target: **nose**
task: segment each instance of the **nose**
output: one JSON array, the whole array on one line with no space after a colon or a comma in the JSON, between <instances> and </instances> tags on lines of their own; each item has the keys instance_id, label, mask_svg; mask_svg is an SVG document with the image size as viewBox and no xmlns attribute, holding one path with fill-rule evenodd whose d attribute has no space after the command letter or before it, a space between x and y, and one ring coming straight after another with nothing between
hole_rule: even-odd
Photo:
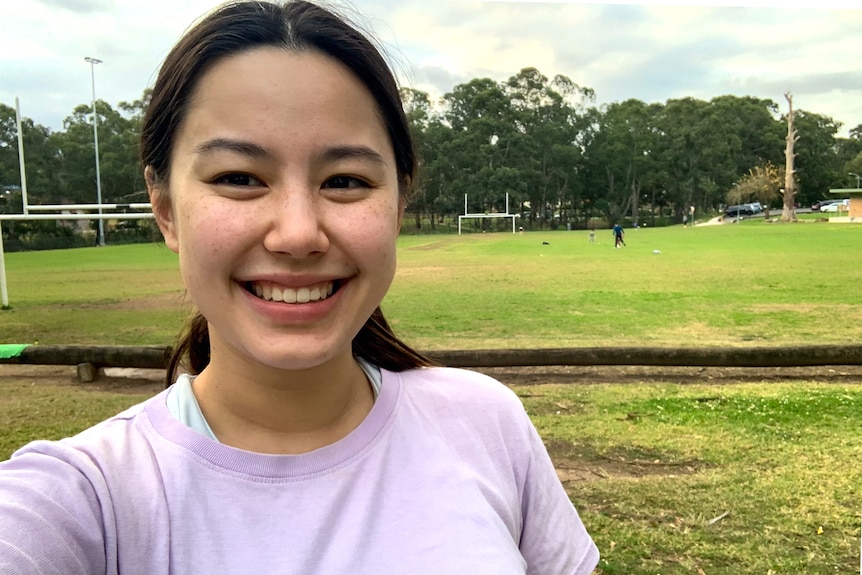
<instances>
[{"instance_id":1,"label":"nose","mask_svg":"<svg viewBox=\"0 0 862 575\"><path fill-rule=\"evenodd\" d=\"M286 254L296 258L301 258L325 252L329 249L329 239L324 227L322 206L314 191L294 188L288 191L274 190L272 197L273 201L268 203L267 212L261 216L268 220L267 230L263 241L265 249L274 253Z\"/></svg>"}]
</instances>

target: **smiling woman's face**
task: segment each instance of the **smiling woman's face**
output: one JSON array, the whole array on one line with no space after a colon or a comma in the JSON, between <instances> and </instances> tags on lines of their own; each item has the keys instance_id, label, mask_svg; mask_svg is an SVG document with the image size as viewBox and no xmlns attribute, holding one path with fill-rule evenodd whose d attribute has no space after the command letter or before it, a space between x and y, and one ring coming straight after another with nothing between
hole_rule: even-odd
<instances>
[{"instance_id":1,"label":"smiling woman's face","mask_svg":"<svg viewBox=\"0 0 862 575\"><path fill-rule=\"evenodd\" d=\"M158 222L168 246L179 254L181 270L190 297L209 322L213 362L238 361L238 365L257 365L283 369L307 369L351 352L351 341L383 298L394 276L396 241L402 213L393 149L373 98L365 86L337 61L315 52L293 52L267 46L224 59L202 76L174 142L167 190L151 187Z\"/></svg>"}]
</instances>

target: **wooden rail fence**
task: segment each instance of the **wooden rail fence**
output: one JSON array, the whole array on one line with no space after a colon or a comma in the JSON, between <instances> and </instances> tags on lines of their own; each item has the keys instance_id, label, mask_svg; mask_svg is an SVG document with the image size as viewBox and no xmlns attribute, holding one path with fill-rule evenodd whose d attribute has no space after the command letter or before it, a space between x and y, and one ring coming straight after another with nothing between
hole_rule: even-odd
<instances>
[{"instance_id":1,"label":"wooden rail fence","mask_svg":"<svg viewBox=\"0 0 862 575\"><path fill-rule=\"evenodd\" d=\"M428 351L424 353L441 364L453 367L569 366L611 366L634 365L642 366L787 367L837 365L862 365L862 345L822 345L820 346L721 348L604 347L576 348L469 350ZM15 357L0 358L0 364L78 365L89 364L96 368L115 367L165 369L172 348L161 346L87 346L31 345L26 347Z\"/></svg>"}]
</instances>

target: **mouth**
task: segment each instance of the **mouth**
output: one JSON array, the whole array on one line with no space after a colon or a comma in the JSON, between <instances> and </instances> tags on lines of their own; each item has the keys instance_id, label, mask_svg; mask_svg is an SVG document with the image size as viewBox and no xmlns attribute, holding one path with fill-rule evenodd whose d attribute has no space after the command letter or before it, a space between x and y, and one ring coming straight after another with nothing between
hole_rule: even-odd
<instances>
[{"instance_id":1,"label":"mouth","mask_svg":"<svg viewBox=\"0 0 862 575\"><path fill-rule=\"evenodd\" d=\"M329 281L298 288L292 288L275 284L271 282L247 282L243 285L248 292L265 301L278 302L289 304L305 304L325 300L340 289L341 281Z\"/></svg>"}]
</instances>

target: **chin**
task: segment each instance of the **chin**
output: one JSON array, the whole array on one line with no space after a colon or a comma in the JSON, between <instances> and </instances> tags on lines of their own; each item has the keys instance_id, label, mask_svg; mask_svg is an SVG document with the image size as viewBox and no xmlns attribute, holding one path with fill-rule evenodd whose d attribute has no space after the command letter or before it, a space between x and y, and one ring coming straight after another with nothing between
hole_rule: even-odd
<instances>
[{"instance_id":1,"label":"chin","mask_svg":"<svg viewBox=\"0 0 862 575\"><path fill-rule=\"evenodd\" d=\"M299 350L293 349L289 353L285 352L286 347L278 348L262 353L260 349L255 353L250 353L249 358L251 362L265 368L286 371L300 371L312 369L325 365L343 353L330 350L317 349Z\"/></svg>"}]
</instances>

